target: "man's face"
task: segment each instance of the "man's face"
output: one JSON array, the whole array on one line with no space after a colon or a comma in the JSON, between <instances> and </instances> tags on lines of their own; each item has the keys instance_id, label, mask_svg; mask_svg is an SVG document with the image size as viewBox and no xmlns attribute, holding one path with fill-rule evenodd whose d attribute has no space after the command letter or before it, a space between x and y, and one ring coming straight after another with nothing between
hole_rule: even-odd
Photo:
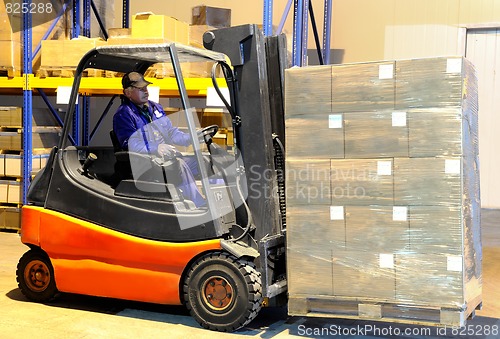
<instances>
[{"instance_id":1,"label":"man's face","mask_svg":"<svg viewBox=\"0 0 500 339\"><path fill-rule=\"evenodd\" d=\"M149 95L148 91L147 86L142 87L138 87L130 86L123 91L125 95L130 101L139 106L144 105L148 100Z\"/></svg>"}]
</instances>

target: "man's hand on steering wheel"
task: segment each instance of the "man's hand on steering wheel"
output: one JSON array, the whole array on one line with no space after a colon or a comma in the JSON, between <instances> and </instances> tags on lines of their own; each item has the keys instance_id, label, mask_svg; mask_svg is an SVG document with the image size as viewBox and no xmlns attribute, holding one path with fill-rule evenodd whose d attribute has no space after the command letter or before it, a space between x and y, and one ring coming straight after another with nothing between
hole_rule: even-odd
<instances>
[{"instance_id":1,"label":"man's hand on steering wheel","mask_svg":"<svg viewBox=\"0 0 500 339\"><path fill-rule=\"evenodd\" d=\"M160 157L168 159L171 158L175 157L178 151L177 150L174 146L166 144L159 144L158 147L158 153Z\"/></svg>"},{"instance_id":2,"label":"man's hand on steering wheel","mask_svg":"<svg viewBox=\"0 0 500 339\"><path fill-rule=\"evenodd\" d=\"M219 127L218 125L211 125L206 127L205 127L197 131L199 142L205 142L207 145L210 144L213 137L217 132Z\"/></svg>"}]
</instances>

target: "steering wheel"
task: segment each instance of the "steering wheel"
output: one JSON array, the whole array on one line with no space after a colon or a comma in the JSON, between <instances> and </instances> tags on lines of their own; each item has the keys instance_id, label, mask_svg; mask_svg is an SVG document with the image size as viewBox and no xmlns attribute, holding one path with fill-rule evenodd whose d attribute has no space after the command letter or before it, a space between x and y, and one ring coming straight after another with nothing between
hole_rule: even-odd
<instances>
[{"instance_id":1,"label":"steering wheel","mask_svg":"<svg viewBox=\"0 0 500 339\"><path fill-rule=\"evenodd\" d=\"M212 141L211 140L213 137L217 132L219 128L219 126L217 125L212 125L205 127L198 131L197 133L200 141L203 141L208 144Z\"/></svg>"}]
</instances>

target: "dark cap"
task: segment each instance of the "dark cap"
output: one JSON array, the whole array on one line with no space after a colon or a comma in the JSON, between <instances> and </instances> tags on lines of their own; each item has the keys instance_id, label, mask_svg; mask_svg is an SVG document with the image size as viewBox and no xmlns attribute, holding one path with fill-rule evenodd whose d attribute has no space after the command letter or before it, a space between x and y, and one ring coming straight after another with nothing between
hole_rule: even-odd
<instances>
[{"instance_id":1,"label":"dark cap","mask_svg":"<svg viewBox=\"0 0 500 339\"><path fill-rule=\"evenodd\" d=\"M144 87L152 83L144 79L143 75L137 72L129 72L124 75L122 79L122 83L123 89L125 89L132 86L140 88Z\"/></svg>"}]
</instances>

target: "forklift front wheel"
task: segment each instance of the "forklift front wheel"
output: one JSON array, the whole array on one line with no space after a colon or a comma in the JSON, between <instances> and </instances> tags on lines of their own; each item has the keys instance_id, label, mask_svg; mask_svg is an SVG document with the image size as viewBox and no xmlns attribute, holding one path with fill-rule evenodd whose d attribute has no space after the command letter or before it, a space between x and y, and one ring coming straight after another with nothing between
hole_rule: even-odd
<instances>
[{"instance_id":1,"label":"forklift front wheel","mask_svg":"<svg viewBox=\"0 0 500 339\"><path fill-rule=\"evenodd\" d=\"M57 292L57 290L54 278L54 272L50 260L45 253L39 250L31 249L23 255L19 261L16 272L18 285L22 292L28 299L39 302L45 302L53 299Z\"/></svg>"},{"instance_id":2,"label":"forklift front wheel","mask_svg":"<svg viewBox=\"0 0 500 339\"><path fill-rule=\"evenodd\" d=\"M191 315L205 328L218 331L231 332L243 327L256 317L262 306L262 291L260 274L253 263L243 259L239 259L227 253L217 252L204 255L192 265L184 281L184 301Z\"/></svg>"}]
</instances>

